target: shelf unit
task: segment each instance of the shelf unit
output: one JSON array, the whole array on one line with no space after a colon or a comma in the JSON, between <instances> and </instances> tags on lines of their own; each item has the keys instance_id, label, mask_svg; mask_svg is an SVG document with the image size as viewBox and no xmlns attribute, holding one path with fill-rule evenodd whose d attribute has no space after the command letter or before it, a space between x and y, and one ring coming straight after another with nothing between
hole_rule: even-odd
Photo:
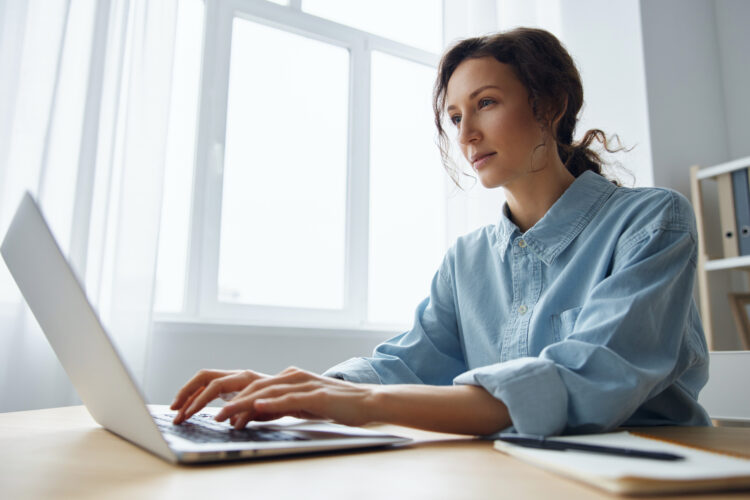
<instances>
[{"instance_id":1,"label":"shelf unit","mask_svg":"<svg viewBox=\"0 0 750 500\"><path fill-rule=\"evenodd\" d=\"M745 256L726 258L708 255L706 240L705 211L701 186L701 182L707 180L716 180L717 176L750 167L750 157L745 157L715 166L703 168L696 166L691 167L690 172L692 201L696 217L698 237L698 281L701 315L709 349L713 349L714 337L710 298L709 273L722 270L737 270L747 272L750 278L750 256ZM719 210L716 206L708 209Z\"/></svg>"}]
</instances>

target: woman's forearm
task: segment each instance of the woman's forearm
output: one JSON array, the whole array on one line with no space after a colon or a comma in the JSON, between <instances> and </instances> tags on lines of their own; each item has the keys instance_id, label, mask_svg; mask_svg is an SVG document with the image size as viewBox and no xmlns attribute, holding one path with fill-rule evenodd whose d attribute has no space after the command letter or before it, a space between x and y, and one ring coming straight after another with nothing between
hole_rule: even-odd
<instances>
[{"instance_id":1,"label":"woman's forearm","mask_svg":"<svg viewBox=\"0 0 750 500\"><path fill-rule=\"evenodd\" d=\"M384 385L373 387L372 410L373 421L389 423L440 432L477 435L491 434L512 425L508 410L504 403L494 397L481 387L468 385L448 386L408 385Z\"/></svg>"}]
</instances>

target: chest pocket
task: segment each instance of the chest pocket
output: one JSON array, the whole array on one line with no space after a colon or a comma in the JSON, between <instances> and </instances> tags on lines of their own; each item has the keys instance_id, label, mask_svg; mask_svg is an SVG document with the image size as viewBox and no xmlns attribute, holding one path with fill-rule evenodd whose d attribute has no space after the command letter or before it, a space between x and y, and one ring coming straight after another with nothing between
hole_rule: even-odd
<instances>
[{"instance_id":1,"label":"chest pocket","mask_svg":"<svg viewBox=\"0 0 750 500\"><path fill-rule=\"evenodd\" d=\"M568 337L572 332L582 307L581 306L563 311L559 314L552 315L551 319L553 332L553 342L558 342Z\"/></svg>"}]
</instances>

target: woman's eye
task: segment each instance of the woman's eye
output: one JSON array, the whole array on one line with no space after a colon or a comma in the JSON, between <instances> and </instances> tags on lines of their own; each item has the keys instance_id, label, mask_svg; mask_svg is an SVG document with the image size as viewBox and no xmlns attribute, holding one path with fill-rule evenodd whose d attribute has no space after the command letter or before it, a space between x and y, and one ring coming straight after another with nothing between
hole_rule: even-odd
<instances>
[{"instance_id":1,"label":"woman's eye","mask_svg":"<svg viewBox=\"0 0 750 500\"><path fill-rule=\"evenodd\" d=\"M450 121L454 126L455 124L457 127L461 120L461 116L459 115L454 115L450 117Z\"/></svg>"},{"instance_id":2,"label":"woman's eye","mask_svg":"<svg viewBox=\"0 0 750 500\"><path fill-rule=\"evenodd\" d=\"M490 98L484 98L479 100L479 107L481 108L489 105L495 102L494 101L494 100Z\"/></svg>"}]
</instances>

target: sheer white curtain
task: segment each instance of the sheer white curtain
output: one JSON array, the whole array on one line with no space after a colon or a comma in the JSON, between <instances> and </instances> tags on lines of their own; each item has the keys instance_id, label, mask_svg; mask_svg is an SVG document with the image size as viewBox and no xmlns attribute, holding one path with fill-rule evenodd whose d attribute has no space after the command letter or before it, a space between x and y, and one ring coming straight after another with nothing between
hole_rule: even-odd
<instances>
[{"instance_id":1,"label":"sheer white curtain","mask_svg":"<svg viewBox=\"0 0 750 500\"><path fill-rule=\"evenodd\" d=\"M37 197L64 252L68 255L136 378L142 382L147 354L161 205L178 1L118 0L0 0L0 221L0 236L4 233L25 189ZM0 259L0 412L72 404L76 402L76 396L5 266Z\"/></svg>"}]
</instances>

